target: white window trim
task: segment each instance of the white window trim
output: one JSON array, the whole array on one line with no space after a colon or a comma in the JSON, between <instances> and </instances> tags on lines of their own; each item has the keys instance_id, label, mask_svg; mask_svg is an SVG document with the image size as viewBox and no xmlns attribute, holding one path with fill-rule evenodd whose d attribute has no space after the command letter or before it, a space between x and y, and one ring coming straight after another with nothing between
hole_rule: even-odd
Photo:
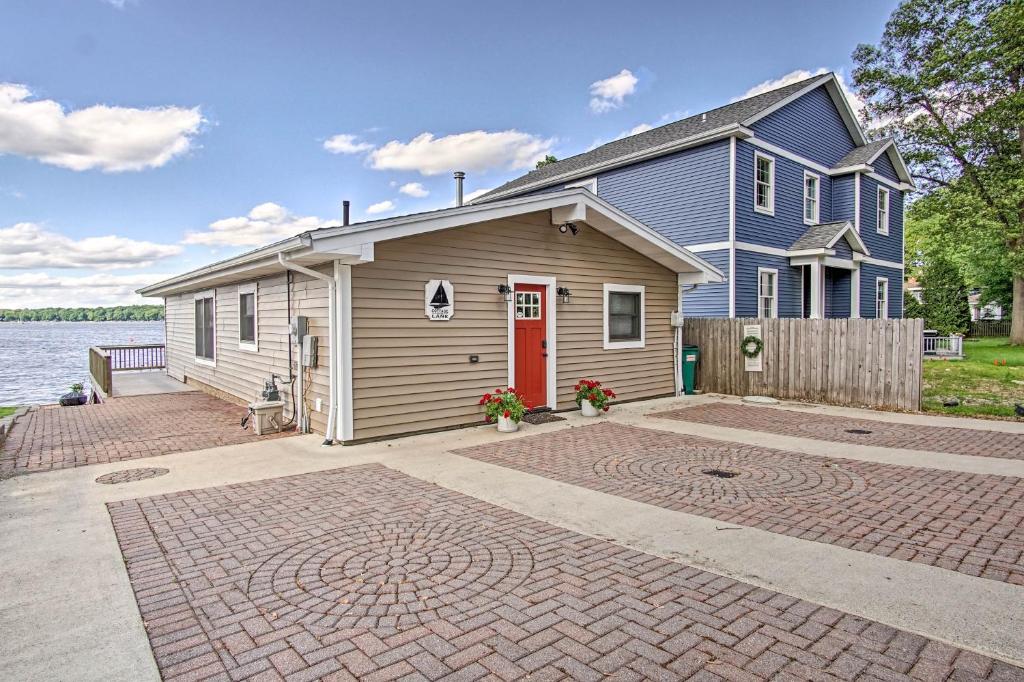
<instances>
[{"instance_id":1,"label":"white window trim","mask_svg":"<svg viewBox=\"0 0 1024 682\"><path fill-rule=\"evenodd\" d=\"M754 211L762 214L774 216L775 203L774 201L775 193L776 159L773 157L755 150L754 155L753 178L753 199ZM757 168L759 159L770 161L769 186L768 198L769 202L769 207L760 207L757 202L758 170Z\"/></svg>"},{"instance_id":2,"label":"white window trim","mask_svg":"<svg viewBox=\"0 0 1024 682\"><path fill-rule=\"evenodd\" d=\"M645 285L630 285L606 283L603 286L603 310L602 314L603 332L603 348L607 350L630 349L641 349L645 347L646 332ZM640 338L636 340L622 341L612 341L609 337L609 295L614 292L625 293L640 293Z\"/></svg>"},{"instance_id":3,"label":"white window trim","mask_svg":"<svg viewBox=\"0 0 1024 682\"><path fill-rule=\"evenodd\" d=\"M889 319L889 314L888 310L891 292L889 286L889 279L886 277L876 277L875 300L875 319ZM885 304L882 310L880 312L879 309L878 302L879 284L884 282L885 286Z\"/></svg>"},{"instance_id":4,"label":"white window trim","mask_svg":"<svg viewBox=\"0 0 1024 682\"><path fill-rule=\"evenodd\" d=\"M565 184L564 189L577 188L582 188L586 189L595 195L598 195L598 180L596 176L575 181Z\"/></svg>"},{"instance_id":5,"label":"white window trim","mask_svg":"<svg viewBox=\"0 0 1024 682\"><path fill-rule=\"evenodd\" d=\"M557 410L557 372L556 281L556 277L508 274L508 285L514 293L516 284L533 284L546 286L546 296L545 300L547 351L548 355L546 384L547 406ZM515 386L515 304L514 295L507 305L507 346L508 386Z\"/></svg>"},{"instance_id":6,"label":"white window trim","mask_svg":"<svg viewBox=\"0 0 1024 682\"><path fill-rule=\"evenodd\" d=\"M889 228L891 209L891 195L889 189L880 186L877 188L876 203L876 229L878 234L889 235ZM886 198L885 205L884 222L881 218L880 202L883 192Z\"/></svg>"},{"instance_id":7,"label":"white window trim","mask_svg":"<svg viewBox=\"0 0 1024 682\"><path fill-rule=\"evenodd\" d=\"M774 275L774 294L772 298L772 302L771 319L778 319L779 279L778 269L759 267L757 271L757 301L756 305L757 317L761 317L762 309L762 297L760 288L761 280L762 273L770 273ZM802 280L801 282L801 290L802 288Z\"/></svg>"},{"instance_id":8,"label":"white window trim","mask_svg":"<svg viewBox=\"0 0 1024 682\"><path fill-rule=\"evenodd\" d=\"M252 352L258 352L259 331L258 298L258 286L256 282L239 285L237 289L238 317L238 348L243 351ZM242 319L241 298L242 294L253 294L254 342L241 341L241 323Z\"/></svg>"},{"instance_id":9,"label":"white window trim","mask_svg":"<svg viewBox=\"0 0 1024 682\"><path fill-rule=\"evenodd\" d=\"M803 199L801 210L804 224L811 225L816 225L820 223L820 197L821 179L819 175L805 170L803 174L803 189L802 193ZM807 182L807 178L815 178L814 214L812 219L806 218Z\"/></svg>"},{"instance_id":10,"label":"white window trim","mask_svg":"<svg viewBox=\"0 0 1024 682\"><path fill-rule=\"evenodd\" d=\"M193 321L192 325L193 333L193 345L194 362L199 365L203 365L211 367L216 367L217 353L217 308L216 289L194 293L192 310L193 314ZM195 301L208 298L212 299L213 303L212 307L213 313L213 360L204 357L196 356L195 353Z\"/></svg>"}]
</instances>

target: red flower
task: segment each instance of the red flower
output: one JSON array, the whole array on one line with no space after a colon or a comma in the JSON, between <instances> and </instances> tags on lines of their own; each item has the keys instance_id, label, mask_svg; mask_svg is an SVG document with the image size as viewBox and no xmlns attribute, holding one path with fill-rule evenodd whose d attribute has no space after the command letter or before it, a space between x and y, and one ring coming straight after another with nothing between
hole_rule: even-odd
<instances>
[{"instance_id":1,"label":"red flower","mask_svg":"<svg viewBox=\"0 0 1024 682\"><path fill-rule=\"evenodd\" d=\"M490 415L485 415L485 421L490 423L491 419Z\"/></svg>"},{"instance_id":2,"label":"red flower","mask_svg":"<svg viewBox=\"0 0 1024 682\"><path fill-rule=\"evenodd\" d=\"M578 391L581 389L581 385L578 383L574 386L574 390L577 391Z\"/></svg>"},{"instance_id":3,"label":"red flower","mask_svg":"<svg viewBox=\"0 0 1024 682\"><path fill-rule=\"evenodd\" d=\"M500 388L495 390L495 393L500 395L501 393L502 395L502 388L501 390Z\"/></svg>"},{"instance_id":4,"label":"red flower","mask_svg":"<svg viewBox=\"0 0 1024 682\"><path fill-rule=\"evenodd\" d=\"M506 409L503 414L504 418L509 418L511 413L510 412L510 411Z\"/></svg>"},{"instance_id":5,"label":"red flower","mask_svg":"<svg viewBox=\"0 0 1024 682\"><path fill-rule=\"evenodd\" d=\"M607 412L608 410L609 412L609 405L608 407L607 405L603 407L603 411Z\"/></svg>"}]
</instances>

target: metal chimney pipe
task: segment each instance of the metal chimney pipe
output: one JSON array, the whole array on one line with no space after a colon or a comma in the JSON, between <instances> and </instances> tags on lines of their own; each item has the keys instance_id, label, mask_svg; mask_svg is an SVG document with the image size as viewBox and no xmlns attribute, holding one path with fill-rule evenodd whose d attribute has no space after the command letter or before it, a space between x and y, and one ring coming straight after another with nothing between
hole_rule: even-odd
<instances>
[{"instance_id":1,"label":"metal chimney pipe","mask_svg":"<svg viewBox=\"0 0 1024 682\"><path fill-rule=\"evenodd\" d=\"M455 171L454 176L456 187L456 194L455 205L459 207L463 206L463 183L466 173L461 171Z\"/></svg>"},{"instance_id":2,"label":"metal chimney pipe","mask_svg":"<svg viewBox=\"0 0 1024 682\"><path fill-rule=\"evenodd\" d=\"M350 221L350 200L343 200L343 226L348 226Z\"/></svg>"}]
</instances>

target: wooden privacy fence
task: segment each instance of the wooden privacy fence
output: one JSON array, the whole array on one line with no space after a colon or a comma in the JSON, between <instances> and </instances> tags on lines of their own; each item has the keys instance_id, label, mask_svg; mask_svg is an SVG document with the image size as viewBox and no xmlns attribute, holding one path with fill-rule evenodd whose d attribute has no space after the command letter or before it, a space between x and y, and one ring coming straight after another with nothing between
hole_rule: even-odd
<instances>
[{"instance_id":1,"label":"wooden privacy fence","mask_svg":"<svg viewBox=\"0 0 1024 682\"><path fill-rule=\"evenodd\" d=\"M919 410L921 403L923 349L923 319L880 320L866 319L744 319L686 318L683 329L684 344L700 347L697 386L701 391L739 395L763 395L777 398L902 410ZM740 349L745 325L760 325L763 344L761 372L746 371L744 357Z\"/></svg>"}]
</instances>

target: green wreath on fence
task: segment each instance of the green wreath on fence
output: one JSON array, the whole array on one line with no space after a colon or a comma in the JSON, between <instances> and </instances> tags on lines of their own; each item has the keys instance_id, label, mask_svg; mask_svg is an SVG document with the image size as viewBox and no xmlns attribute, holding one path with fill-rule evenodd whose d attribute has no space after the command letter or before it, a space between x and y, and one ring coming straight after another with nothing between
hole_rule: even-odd
<instances>
[{"instance_id":1,"label":"green wreath on fence","mask_svg":"<svg viewBox=\"0 0 1024 682\"><path fill-rule=\"evenodd\" d=\"M747 335L742 341L740 347L741 353L747 358L754 359L763 351L763 341L759 338L752 335Z\"/></svg>"}]
</instances>

